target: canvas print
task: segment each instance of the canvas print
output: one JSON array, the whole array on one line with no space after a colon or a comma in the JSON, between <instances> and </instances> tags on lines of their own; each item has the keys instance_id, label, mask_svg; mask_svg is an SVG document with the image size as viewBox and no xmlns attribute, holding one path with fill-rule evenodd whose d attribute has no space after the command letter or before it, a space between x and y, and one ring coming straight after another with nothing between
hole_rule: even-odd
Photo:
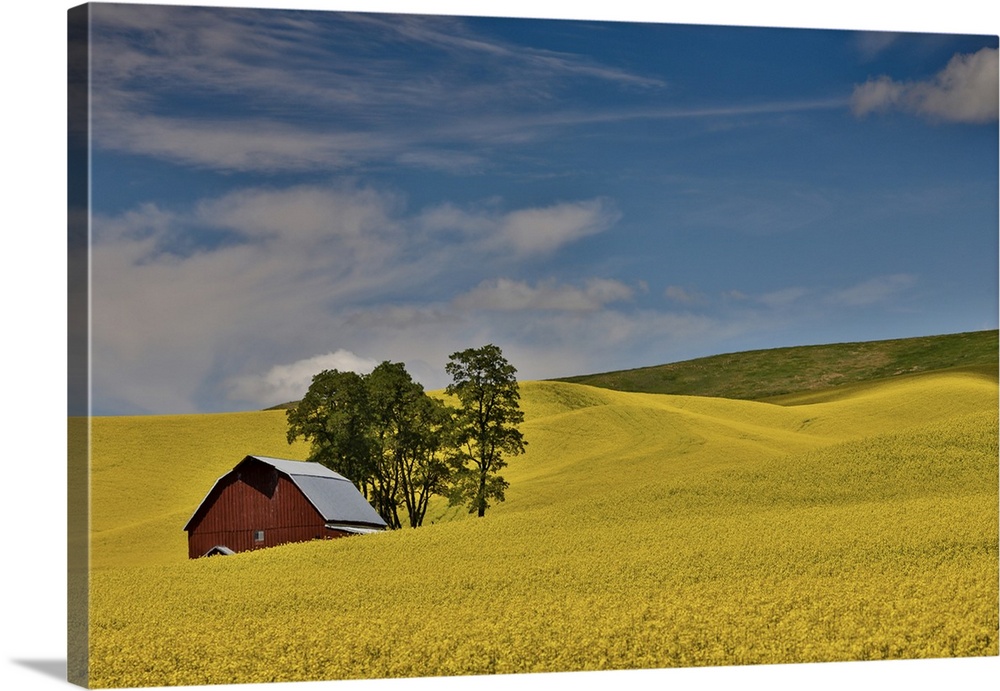
<instances>
[{"instance_id":1,"label":"canvas print","mask_svg":"<svg viewBox=\"0 0 1000 691\"><path fill-rule=\"evenodd\" d=\"M95 3L69 10L69 678L78 685L106 688L998 656L998 36Z\"/></svg>"}]
</instances>

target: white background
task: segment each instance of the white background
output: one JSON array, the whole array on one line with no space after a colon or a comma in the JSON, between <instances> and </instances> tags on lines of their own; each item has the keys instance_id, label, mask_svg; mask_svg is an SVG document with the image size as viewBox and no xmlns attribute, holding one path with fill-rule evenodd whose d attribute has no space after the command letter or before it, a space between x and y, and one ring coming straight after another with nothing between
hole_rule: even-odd
<instances>
[{"instance_id":1,"label":"white background","mask_svg":"<svg viewBox=\"0 0 1000 691\"><path fill-rule=\"evenodd\" d=\"M43 0L17 0L5 4L0 26L2 51L3 212L0 281L3 308L0 336L0 419L3 431L2 546L3 607L0 613L4 647L0 656L0 689L64 688L66 587L65 504L65 259L65 58L66 11L76 3ZM699 0L663 8L642 0L531 0L301 1L239 2L216 0L211 5L677 22L687 23L867 29L998 34L998 3L955 0L945 3L925 3L851 0L820 7L804 2ZM225 686L216 689L381 691L499 689L573 689L614 685L637 689L740 688L748 689L991 688L1000 680L1000 658L665 670L434 679ZM163 0L160 4L193 4Z\"/></svg>"}]
</instances>

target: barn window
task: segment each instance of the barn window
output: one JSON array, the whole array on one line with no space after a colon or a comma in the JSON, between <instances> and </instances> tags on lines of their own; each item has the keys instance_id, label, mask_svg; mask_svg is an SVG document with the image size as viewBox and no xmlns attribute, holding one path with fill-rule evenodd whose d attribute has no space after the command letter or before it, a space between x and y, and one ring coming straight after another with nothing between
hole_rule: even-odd
<instances>
[{"instance_id":1,"label":"barn window","mask_svg":"<svg viewBox=\"0 0 1000 691\"><path fill-rule=\"evenodd\" d=\"M254 530L254 542L264 542L264 530Z\"/></svg>"}]
</instances>

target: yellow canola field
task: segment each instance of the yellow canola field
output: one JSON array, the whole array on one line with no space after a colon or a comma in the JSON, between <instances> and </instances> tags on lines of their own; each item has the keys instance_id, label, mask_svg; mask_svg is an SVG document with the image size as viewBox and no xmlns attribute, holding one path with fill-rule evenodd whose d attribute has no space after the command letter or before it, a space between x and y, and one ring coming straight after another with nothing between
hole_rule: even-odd
<instances>
[{"instance_id":1,"label":"yellow canola field","mask_svg":"<svg viewBox=\"0 0 1000 691\"><path fill-rule=\"evenodd\" d=\"M285 446L282 413L93 420L95 445L90 647L91 685L106 687L639 668L998 654L998 516L997 381L953 373L909 378L859 390L849 397L788 406L718 399L621 393L568 384L531 382L521 385L528 453L510 461L508 501L492 507L482 520L439 505L432 525L389 533L290 545L222 558L187 560L182 526L213 481L249 452L304 458L305 448Z\"/></svg>"}]
</instances>

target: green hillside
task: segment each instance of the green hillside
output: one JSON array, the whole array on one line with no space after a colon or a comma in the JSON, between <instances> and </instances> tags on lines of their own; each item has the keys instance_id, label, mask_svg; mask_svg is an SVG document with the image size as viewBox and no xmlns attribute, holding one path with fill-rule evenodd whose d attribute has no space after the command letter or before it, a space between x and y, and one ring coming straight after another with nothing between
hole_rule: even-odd
<instances>
[{"instance_id":1,"label":"green hillside","mask_svg":"<svg viewBox=\"0 0 1000 691\"><path fill-rule=\"evenodd\" d=\"M187 560L182 526L213 481L249 452L303 458L305 449L285 445L282 412L94 419L91 648L92 686L164 685L529 672L894 658L998 655L997 377L972 370L951 370L883 380L840 390L841 394L785 405L717 398L620 392L562 382L527 382L521 386L527 454L510 459L507 499L480 519L439 505L421 529L289 545L226 557Z\"/></svg>"},{"instance_id":2,"label":"green hillside","mask_svg":"<svg viewBox=\"0 0 1000 691\"><path fill-rule=\"evenodd\" d=\"M748 400L760 400L781 395L812 391L901 375L957 368L974 367L996 375L998 366L998 330L947 335L867 342L791 347L719 355L657 366L564 378L556 380L622 391L710 396Z\"/></svg>"}]
</instances>

